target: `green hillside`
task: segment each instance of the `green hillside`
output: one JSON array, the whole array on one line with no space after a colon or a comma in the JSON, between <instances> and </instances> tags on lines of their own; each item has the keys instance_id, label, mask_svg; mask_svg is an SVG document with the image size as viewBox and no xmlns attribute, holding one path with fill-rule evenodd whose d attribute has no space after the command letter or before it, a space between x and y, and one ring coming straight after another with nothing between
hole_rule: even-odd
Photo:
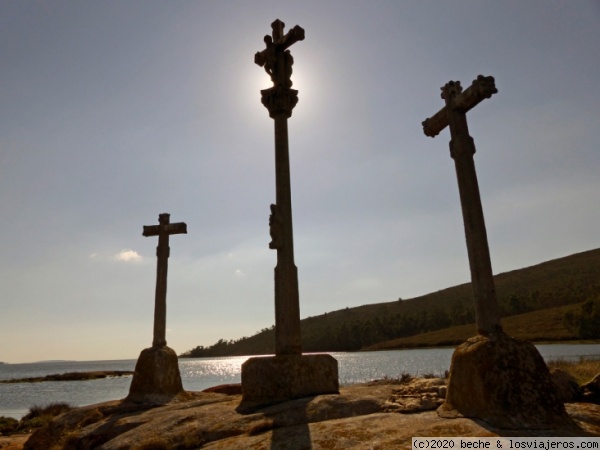
<instances>
[{"instance_id":1,"label":"green hillside","mask_svg":"<svg viewBox=\"0 0 600 450\"><path fill-rule=\"evenodd\" d=\"M540 342L566 341L580 339L576 333L565 326L564 316L566 312L580 308L582 304L555 307L503 318L502 323L505 332L516 338ZM421 334L378 343L367 348L364 350L386 350L408 348L450 346L455 346L476 334L475 324L468 324L442 329Z\"/></svg>"},{"instance_id":2,"label":"green hillside","mask_svg":"<svg viewBox=\"0 0 600 450\"><path fill-rule=\"evenodd\" d=\"M304 352L329 351L355 351L363 349L383 349L433 345L449 345L458 343L475 334L471 286L467 283L415 298L344 309L305 319L301 321ZM529 267L496 275L495 281L505 329L513 336L533 340L564 340L594 337L600 330L600 300L600 248L554 260ZM230 341L222 340L209 347L200 346L181 355L191 357L269 354L274 352L274 330L272 326L252 336Z\"/></svg>"}]
</instances>

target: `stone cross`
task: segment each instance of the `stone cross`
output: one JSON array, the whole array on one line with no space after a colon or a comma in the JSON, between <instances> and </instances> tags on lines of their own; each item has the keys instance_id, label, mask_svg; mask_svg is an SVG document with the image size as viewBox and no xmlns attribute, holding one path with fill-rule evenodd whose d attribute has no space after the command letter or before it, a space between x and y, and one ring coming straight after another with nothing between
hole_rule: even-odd
<instances>
[{"instance_id":1,"label":"stone cross","mask_svg":"<svg viewBox=\"0 0 600 450\"><path fill-rule=\"evenodd\" d=\"M274 271L275 285L275 356L253 357L244 362L241 369L242 389L242 403L239 408L245 409L244 403L253 411L257 405L265 405L287 400L325 394L339 393L338 367L337 362L330 354L302 355L297 268L294 262L290 173L287 121L298 100L297 91L292 89L291 78L293 59L288 48L296 42L304 39L304 30L297 25L284 35L284 23L277 19L272 25L272 36L265 36L266 49L255 54L255 63L264 68L271 78L273 87L261 91L263 105L267 108L275 126L275 162L276 204L271 204L269 222L271 241L268 248L277 250L277 264Z\"/></svg>"},{"instance_id":2,"label":"stone cross","mask_svg":"<svg viewBox=\"0 0 600 450\"><path fill-rule=\"evenodd\" d=\"M475 152L474 140L469 134L466 113L480 102L496 93L494 78L480 75L463 93L460 82L451 81L441 88L446 106L422 123L425 135L434 137L448 125L451 134L450 153L455 162L470 268L478 333L485 335L501 331L500 316L494 283L487 237L477 178L473 156Z\"/></svg>"},{"instance_id":3,"label":"stone cross","mask_svg":"<svg viewBox=\"0 0 600 450\"><path fill-rule=\"evenodd\" d=\"M304 30L297 25L284 35L284 23L278 19L272 23L272 36L265 36L266 49L255 54L255 63L264 68L271 78L273 87L261 91L261 101L268 110L270 117L274 119L275 135L276 204L271 205L270 226L271 242L268 247L277 250L277 264L275 268L275 315L276 355L293 355L302 353L297 269L294 261L290 173L287 119L291 117L292 111L298 100L297 91L292 89L291 78L293 59L288 48L296 42L304 39Z\"/></svg>"},{"instance_id":4,"label":"stone cross","mask_svg":"<svg viewBox=\"0 0 600 450\"><path fill-rule=\"evenodd\" d=\"M183 222L170 224L170 214L164 213L159 215L159 225L143 226L143 236L158 236L158 244L156 252L157 258L157 274L155 296L153 347L159 347L166 346L166 302L167 282L168 260L170 254L169 241L169 235L174 234L187 234L187 225Z\"/></svg>"}]
</instances>

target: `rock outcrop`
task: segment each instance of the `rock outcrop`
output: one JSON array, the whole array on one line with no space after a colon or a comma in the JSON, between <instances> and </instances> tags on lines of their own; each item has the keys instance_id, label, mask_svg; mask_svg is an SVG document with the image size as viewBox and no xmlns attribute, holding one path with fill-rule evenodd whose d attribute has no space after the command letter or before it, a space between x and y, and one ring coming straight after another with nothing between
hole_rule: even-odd
<instances>
[{"instance_id":1,"label":"rock outcrop","mask_svg":"<svg viewBox=\"0 0 600 450\"><path fill-rule=\"evenodd\" d=\"M468 417L480 419L496 427L507 429L515 428L548 429L567 426L573 423L565 411L564 405L558 396L547 366L536 348L529 342L514 339L501 332L488 336L479 335L468 340L456 348L452 358L446 401L438 410L439 415L446 418L459 417Z\"/></svg>"},{"instance_id":2,"label":"rock outcrop","mask_svg":"<svg viewBox=\"0 0 600 450\"><path fill-rule=\"evenodd\" d=\"M561 402L566 403L581 401L582 389L579 385L574 377L564 370L553 368L550 371L552 381L556 389L557 396Z\"/></svg>"},{"instance_id":3,"label":"rock outcrop","mask_svg":"<svg viewBox=\"0 0 600 450\"><path fill-rule=\"evenodd\" d=\"M593 379L581 386L582 392L582 398L586 401L597 403L600 403L600 374L597 374Z\"/></svg>"},{"instance_id":4,"label":"rock outcrop","mask_svg":"<svg viewBox=\"0 0 600 450\"><path fill-rule=\"evenodd\" d=\"M174 399L175 397L184 393L179 368L177 355L174 350L166 346L153 346L142 351L137 361L128 397L126 399L127 402L152 404L161 404L166 403Z\"/></svg>"}]
</instances>

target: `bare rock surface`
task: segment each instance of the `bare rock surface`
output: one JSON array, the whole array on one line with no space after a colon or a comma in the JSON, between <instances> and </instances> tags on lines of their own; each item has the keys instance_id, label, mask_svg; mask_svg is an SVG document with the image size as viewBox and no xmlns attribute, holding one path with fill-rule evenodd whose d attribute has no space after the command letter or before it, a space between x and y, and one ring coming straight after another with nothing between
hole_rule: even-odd
<instances>
[{"instance_id":1,"label":"bare rock surface","mask_svg":"<svg viewBox=\"0 0 600 450\"><path fill-rule=\"evenodd\" d=\"M600 406L592 404L569 404L566 409L574 421L548 430L503 430L492 426L483 421L466 418L447 419L437 416L435 409L442 399L444 379L415 379L403 384L384 382L355 385L341 388L340 393L298 399L256 409L243 404L241 394L230 395L214 392L187 392L175 398L168 404L154 407L118 401L109 402L76 409L58 417L46 427L35 432L23 448L32 450L85 449L113 450L184 449L355 449L393 449L410 448L412 436L563 436L600 435Z\"/></svg>"},{"instance_id":2,"label":"bare rock surface","mask_svg":"<svg viewBox=\"0 0 600 450\"><path fill-rule=\"evenodd\" d=\"M593 379L586 383L581 387L583 399L590 402L599 403L600 401L600 374L597 374Z\"/></svg>"},{"instance_id":3,"label":"bare rock surface","mask_svg":"<svg viewBox=\"0 0 600 450\"><path fill-rule=\"evenodd\" d=\"M0 450L22 450L23 446L30 436L29 434L18 434L20 435L0 436Z\"/></svg>"},{"instance_id":4,"label":"bare rock surface","mask_svg":"<svg viewBox=\"0 0 600 450\"><path fill-rule=\"evenodd\" d=\"M559 400L565 403L579 401L582 394L582 389L578 384L575 378L568 373L560 369L554 368L550 370L552 381L556 389L556 392Z\"/></svg>"}]
</instances>

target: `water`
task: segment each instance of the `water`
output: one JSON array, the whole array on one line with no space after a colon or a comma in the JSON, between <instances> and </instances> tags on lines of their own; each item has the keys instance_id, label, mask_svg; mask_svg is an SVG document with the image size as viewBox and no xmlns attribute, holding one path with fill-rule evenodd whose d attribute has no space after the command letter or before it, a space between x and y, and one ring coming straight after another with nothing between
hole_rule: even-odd
<instances>
[{"instance_id":1,"label":"water","mask_svg":"<svg viewBox=\"0 0 600 450\"><path fill-rule=\"evenodd\" d=\"M0 416L20 418L34 405L42 406L55 402L67 402L74 406L80 406L123 398L127 396L132 377L115 377L88 381L0 384ZM401 350L378 352L346 353L331 353L338 360L340 384L351 384L389 377L394 378L406 373L417 376L428 374L443 375L449 368L453 348ZM216 358L181 359L179 363L184 390L198 391L221 384L239 383L241 379L241 364L249 357L224 357ZM0 364L0 379L38 377L52 374L81 371L122 370L131 371L135 368L136 359L107 361L76 362L66 361L25 364ZM600 344L580 345L559 344L555 345L538 345L537 348L546 360L561 359L578 359L582 356L600 357Z\"/></svg>"}]
</instances>

